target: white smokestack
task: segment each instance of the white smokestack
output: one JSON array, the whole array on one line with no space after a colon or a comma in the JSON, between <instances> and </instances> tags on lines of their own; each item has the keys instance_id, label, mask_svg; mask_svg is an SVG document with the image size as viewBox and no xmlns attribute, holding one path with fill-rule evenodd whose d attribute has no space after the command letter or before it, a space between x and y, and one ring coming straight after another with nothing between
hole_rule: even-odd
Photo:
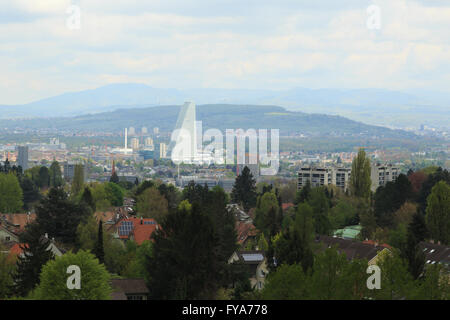
<instances>
[{"instance_id":1,"label":"white smokestack","mask_svg":"<svg viewBox=\"0 0 450 320\"><path fill-rule=\"evenodd\" d=\"M127 149L127 128L125 128L125 149Z\"/></svg>"}]
</instances>

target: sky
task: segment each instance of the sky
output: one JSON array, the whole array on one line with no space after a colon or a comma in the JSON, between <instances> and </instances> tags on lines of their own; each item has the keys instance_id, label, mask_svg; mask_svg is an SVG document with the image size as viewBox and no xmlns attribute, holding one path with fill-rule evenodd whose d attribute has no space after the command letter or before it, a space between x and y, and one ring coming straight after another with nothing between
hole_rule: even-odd
<instances>
[{"instance_id":1,"label":"sky","mask_svg":"<svg viewBox=\"0 0 450 320\"><path fill-rule=\"evenodd\" d=\"M113 83L141 83L160 88L235 88L285 90L296 87L315 88L382 88L394 90L407 90L422 89L450 92L450 0L257 0L110 0L106 1L92 0L0 0L0 104L20 104L71 91L90 89Z\"/></svg>"}]
</instances>

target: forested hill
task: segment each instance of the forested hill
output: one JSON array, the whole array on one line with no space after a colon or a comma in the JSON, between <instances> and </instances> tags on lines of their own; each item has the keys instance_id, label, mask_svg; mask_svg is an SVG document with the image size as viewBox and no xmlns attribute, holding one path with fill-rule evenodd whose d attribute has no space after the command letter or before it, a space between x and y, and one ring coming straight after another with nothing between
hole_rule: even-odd
<instances>
[{"instance_id":1,"label":"forested hill","mask_svg":"<svg viewBox=\"0 0 450 320\"><path fill-rule=\"evenodd\" d=\"M246 129L250 128L261 129L280 129L280 135L299 133L318 136L352 136L402 138L415 138L413 134L400 130L393 130L383 127L368 125L342 117L319 114L311 114L289 111L279 106L235 105L217 104L197 105L197 120L203 121L203 128L234 129L241 128ZM0 120L1 127L11 129L16 128L53 129L81 131L119 131L126 127L132 126L138 129L144 126L150 128L159 127L161 131L171 131L174 127L181 106L158 106L147 107L140 105L135 108L119 108L114 111L70 117L22 119L10 120Z\"/></svg>"}]
</instances>

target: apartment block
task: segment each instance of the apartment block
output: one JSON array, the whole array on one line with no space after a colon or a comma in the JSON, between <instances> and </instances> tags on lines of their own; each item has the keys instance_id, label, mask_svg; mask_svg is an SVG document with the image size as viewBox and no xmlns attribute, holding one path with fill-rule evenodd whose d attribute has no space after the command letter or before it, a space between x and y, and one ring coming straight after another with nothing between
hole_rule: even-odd
<instances>
[{"instance_id":1,"label":"apartment block","mask_svg":"<svg viewBox=\"0 0 450 320\"><path fill-rule=\"evenodd\" d=\"M309 181L312 187L317 187L330 185L334 185L340 188L344 191L349 187L350 178L351 174L351 169L342 167L329 167L309 166L307 167L302 167L298 173L298 189L303 188L307 183Z\"/></svg>"},{"instance_id":2,"label":"apartment block","mask_svg":"<svg viewBox=\"0 0 450 320\"><path fill-rule=\"evenodd\" d=\"M374 193L378 187L386 185L386 183L391 181L395 181L400 173L399 168L389 164L385 164L383 165L378 163L371 166L371 183L372 181L371 189Z\"/></svg>"}]
</instances>

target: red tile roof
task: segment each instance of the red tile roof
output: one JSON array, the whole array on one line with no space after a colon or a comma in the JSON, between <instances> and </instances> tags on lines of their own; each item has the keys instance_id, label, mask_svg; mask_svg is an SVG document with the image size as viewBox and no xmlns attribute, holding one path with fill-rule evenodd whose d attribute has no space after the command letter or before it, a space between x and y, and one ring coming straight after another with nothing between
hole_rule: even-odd
<instances>
[{"instance_id":1,"label":"red tile roof","mask_svg":"<svg viewBox=\"0 0 450 320\"><path fill-rule=\"evenodd\" d=\"M29 223L33 222L36 218L36 214L34 213L26 214L28 213L15 213L13 214L3 214L3 218L10 224L16 226L13 230L15 232L20 232L24 230L25 226Z\"/></svg>"},{"instance_id":2,"label":"red tile roof","mask_svg":"<svg viewBox=\"0 0 450 320\"><path fill-rule=\"evenodd\" d=\"M8 259L14 259L18 256L23 253L22 247L24 244L20 243L16 243L10 248L9 252ZM28 247L28 244L25 244L25 248L26 247Z\"/></svg>"},{"instance_id":3,"label":"red tile roof","mask_svg":"<svg viewBox=\"0 0 450 320\"><path fill-rule=\"evenodd\" d=\"M130 217L132 218L123 219L118 223L117 228L119 229L123 222L130 221L134 224L131 232L127 235L119 235L119 239L129 239L132 235L135 242L140 245L144 240L150 240L151 235L159 226L153 218L142 218Z\"/></svg>"},{"instance_id":4,"label":"red tile roof","mask_svg":"<svg viewBox=\"0 0 450 320\"><path fill-rule=\"evenodd\" d=\"M247 239L247 238L252 236L256 236L257 232L257 231L256 227L251 223L238 221L236 224L237 239L239 244L240 244L244 243Z\"/></svg>"},{"instance_id":5,"label":"red tile roof","mask_svg":"<svg viewBox=\"0 0 450 320\"><path fill-rule=\"evenodd\" d=\"M133 230L133 237L135 242L139 245L140 245L146 240L150 240L151 236L156 229L157 231L157 226L156 224L150 225L139 224L138 226L137 224Z\"/></svg>"},{"instance_id":6,"label":"red tile roof","mask_svg":"<svg viewBox=\"0 0 450 320\"><path fill-rule=\"evenodd\" d=\"M289 208L294 206L294 204L292 203L282 203L282 210L285 210Z\"/></svg>"},{"instance_id":7,"label":"red tile roof","mask_svg":"<svg viewBox=\"0 0 450 320\"><path fill-rule=\"evenodd\" d=\"M393 249L392 248L390 245L386 244L379 244L375 241L371 240L366 240L361 243L368 244L376 246L384 247L389 249Z\"/></svg>"}]
</instances>

